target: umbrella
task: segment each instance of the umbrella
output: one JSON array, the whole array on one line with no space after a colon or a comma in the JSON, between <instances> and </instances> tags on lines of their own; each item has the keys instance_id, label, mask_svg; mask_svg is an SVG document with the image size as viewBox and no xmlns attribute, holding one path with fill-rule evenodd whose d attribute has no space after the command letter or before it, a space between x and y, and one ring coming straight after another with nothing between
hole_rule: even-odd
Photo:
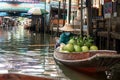
<instances>
[{"instance_id":1,"label":"umbrella","mask_svg":"<svg viewBox=\"0 0 120 80\"><path fill-rule=\"evenodd\" d=\"M28 10L28 14L37 15L49 14L48 13L45 9L42 9L38 7L34 7Z\"/></svg>"}]
</instances>

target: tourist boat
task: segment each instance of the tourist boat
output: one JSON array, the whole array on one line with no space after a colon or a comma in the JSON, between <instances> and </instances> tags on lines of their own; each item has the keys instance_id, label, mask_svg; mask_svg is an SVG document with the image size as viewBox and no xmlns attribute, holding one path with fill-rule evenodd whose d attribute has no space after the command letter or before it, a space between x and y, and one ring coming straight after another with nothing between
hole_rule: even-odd
<instances>
[{"instance_id":1,"label":"tourist boat","mask_svg":"<svg viewBox=\"0 0 120 80\"><path fill-rule=\"evenodd\" d=\"M45 77L34 76L22 74L8 73L10 74L0 74L0 80L55 80L53 79L52 79Z\"/></svg>"},{"instance_id":2,"label":"tourist boat","mask_svg":"<svg viewBox=\"0 0 120 80\"><path fill-rule=\"evenodd\" d=\"M54 53L54 57L56 61L61 63L69 67L78 71L93 73L107 71L109 71L111 68L113 66L120 61L120 55L116 53L118 52L111 50L100 50L85 52L73 52L71 53L59 52L59 48L58 48L56 49L55 49Z\"/></svg>"}]
</instances>

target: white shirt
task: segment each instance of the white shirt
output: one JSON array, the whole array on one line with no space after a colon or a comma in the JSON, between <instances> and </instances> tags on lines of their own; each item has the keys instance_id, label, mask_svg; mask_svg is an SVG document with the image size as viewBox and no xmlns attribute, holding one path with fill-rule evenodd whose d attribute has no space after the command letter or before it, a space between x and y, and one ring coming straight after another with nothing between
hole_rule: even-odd
<instances>
[{"instance_id":1,"label":"white shirt","mask_svg":"<svg viewBox=\"0 0 120 80\"><path fill-rule=\"evenodd\" d=\"M77 20L81 20L81 12L78 8L77 13L77 17L76 15Z\"/></svg>"}]
</instances>

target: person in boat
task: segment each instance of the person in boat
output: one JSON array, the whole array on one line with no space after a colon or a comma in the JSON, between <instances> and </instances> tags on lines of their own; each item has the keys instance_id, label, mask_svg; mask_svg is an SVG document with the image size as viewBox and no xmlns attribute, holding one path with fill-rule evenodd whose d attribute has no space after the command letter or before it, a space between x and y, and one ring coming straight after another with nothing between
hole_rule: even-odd
<instances>
[{"instance_id":1,"label":"person in boat","mask_svg":"<svg viewBox=\"0 0 120 80\"><path fill-rule=\"evenodd\" d=\"M74 27L74 28L79 29L81 29L81 12L80 7L78 7L77 12L77 14L74 10L71 14L71 19L70 23L75 26ZM76 17L75 15L76 13Z\"/></svg>"},{"instance_id":2,"label":"person in boat","mask_svg":"<svg viewBox=\"0 0 120 80\"><path fill-rule=\"evenodd\" d=\"M76 20L80 21L81 19L81 11L79 6L77 10L77 16L76 14L75 20Z\"/></svg>"},{"instance_id":3,"label":"person in boat","mask_svg":"<svg viewBox=\"0 0 120 80\"><path fill-rule=\"evenodd\" d=\"M60 37L55 37L56 41L55 49L56 48L59 46L60 46L61 43L66 44L67 44L70 39L71 38L75 35L72 33L74 30L71 24L66 23L64 27L60 28L58 28L62 31L63 31L60 35Z\"/></svg>"}]
</instances>

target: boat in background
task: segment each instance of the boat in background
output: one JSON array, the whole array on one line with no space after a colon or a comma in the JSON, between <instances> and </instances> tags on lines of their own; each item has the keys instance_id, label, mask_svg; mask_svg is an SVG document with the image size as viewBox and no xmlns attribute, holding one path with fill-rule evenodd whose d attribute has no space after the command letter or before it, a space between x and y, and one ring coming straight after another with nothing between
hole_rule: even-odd
<instances>
[{"instance_id":1,"label":"boat in background","mask_svg":"<svg viewBox=\"0 0 120 80\"><path fill-rule=\"evenodd\" d=\"M0 74L0 80L55 80L53 79L52 79L45 77L34 76L22 74L8 73L10 74Z\"/></svg>"},{"instance_id":2,"label":"boat in background","mask_svg":"<svg viewBox=\"0 0 120 80\"><path fill-rule=\"evenodd\" d=\"M59 48L58 48L56 49L55 49L54 53L54 57L56 61L61 63L69 67L78 71L90 73L102 72L109 71L111 68L113 66L119 62L120 62L120 55L116 53L118 52L111 50L100 50L85 52L75 52L69 53L63 52L59 52Z\"/></svg>"}]
</instances>

